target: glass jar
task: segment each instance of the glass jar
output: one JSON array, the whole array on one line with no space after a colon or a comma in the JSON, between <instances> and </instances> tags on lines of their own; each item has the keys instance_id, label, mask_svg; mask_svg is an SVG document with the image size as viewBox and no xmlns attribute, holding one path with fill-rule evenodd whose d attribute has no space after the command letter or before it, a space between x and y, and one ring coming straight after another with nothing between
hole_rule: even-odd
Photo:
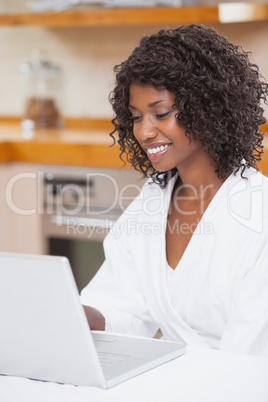
<instances>
[{"instance_id":1,"label":"glass jar","mask_svg":"<svg viewBox=\"0 0 268 402\"><path fill-rule=\"evenodd\" d=\"M30 62L24 63L20 66L21 81L23 102L23 115L22 126L26 128L58 128L62 127L61 108L61 68L55 64L42 57L41 52L36 48L31 54Z\"/></svg>"}]
</instances>

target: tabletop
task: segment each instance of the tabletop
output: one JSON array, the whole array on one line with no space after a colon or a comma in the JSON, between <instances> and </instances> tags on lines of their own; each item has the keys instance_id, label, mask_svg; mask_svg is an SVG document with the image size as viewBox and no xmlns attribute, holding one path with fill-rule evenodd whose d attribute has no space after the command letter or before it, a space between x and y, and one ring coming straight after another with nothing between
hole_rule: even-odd
<instances>
[{"instance_id":1,"label":"tabletop","mask_svg":"<svg viewBox=\"0 0 268 402\"><path fill-rule=\"evenodd\" d=\"M239 401L248 402L268 402L268 359L260 357L187 347L186 354L181 357L147 372L108 390L92 387L64 385L8 376L0 376L0 400L4 402L84 402L88 401L101 402L179 402L235 402Z\"/></svg>"}]
</instances>

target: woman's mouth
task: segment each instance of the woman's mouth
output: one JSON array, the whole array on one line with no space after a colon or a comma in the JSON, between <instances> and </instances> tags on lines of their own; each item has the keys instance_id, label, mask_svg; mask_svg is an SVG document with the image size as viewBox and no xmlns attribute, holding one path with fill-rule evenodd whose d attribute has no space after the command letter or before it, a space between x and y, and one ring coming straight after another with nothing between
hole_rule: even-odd
<instances>
[{"instance_id":1,"label":"woman's mouth","mask_svg":"<svg viewBox=\"0 0 268 402\"><path fill-rule=\"evenodd\" d=\"M149 158L152 162L158 162L167 151L169 149L170 145L171 144L165 144L160 146L152 147L147 149L147 154Z\"/></svg>"}]
</instances>

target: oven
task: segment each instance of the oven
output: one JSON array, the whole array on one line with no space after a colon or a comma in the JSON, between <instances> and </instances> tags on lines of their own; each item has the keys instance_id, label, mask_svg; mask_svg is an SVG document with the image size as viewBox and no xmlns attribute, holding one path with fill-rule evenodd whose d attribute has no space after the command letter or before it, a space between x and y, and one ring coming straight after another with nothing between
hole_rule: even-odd
<instances>
[{"instance_id":1,"label":"oven","mask_svg":"<svg viewBox=\"0 0 268 402\"><path fill-rule=\"evenodd\" d=\"M43 204L42 225L46 253L52 255L60 255L68 257L70 261L79 292L85 286L95 274L104 260L103 240L113 224L133 199L138 195L145 180L138 172L127 169L105 169L73 167L45 166L40 169L43 173Z\"/></svg>"}]
</instances>

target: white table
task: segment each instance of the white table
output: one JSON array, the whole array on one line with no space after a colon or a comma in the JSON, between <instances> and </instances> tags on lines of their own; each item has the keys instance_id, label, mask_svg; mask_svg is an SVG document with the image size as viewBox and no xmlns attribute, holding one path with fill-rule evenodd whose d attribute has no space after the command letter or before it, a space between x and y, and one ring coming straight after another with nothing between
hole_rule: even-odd
<instances>
[{"instance_id":1,"label":"white table","mask_svg":"<svg viewBox=\"0 0 268 402\"><path fill-rule=\"evenodd\" d=\"M106 390L90 387L77 387L69 385L62 385L31 380L23 378L0 376L0 402L119 402L221 402L268 402L268 359L237 354L225 353L213 350L197 349L188 347L186 355L125 382L111 389Z\"/></svg>"}]
</instances>

